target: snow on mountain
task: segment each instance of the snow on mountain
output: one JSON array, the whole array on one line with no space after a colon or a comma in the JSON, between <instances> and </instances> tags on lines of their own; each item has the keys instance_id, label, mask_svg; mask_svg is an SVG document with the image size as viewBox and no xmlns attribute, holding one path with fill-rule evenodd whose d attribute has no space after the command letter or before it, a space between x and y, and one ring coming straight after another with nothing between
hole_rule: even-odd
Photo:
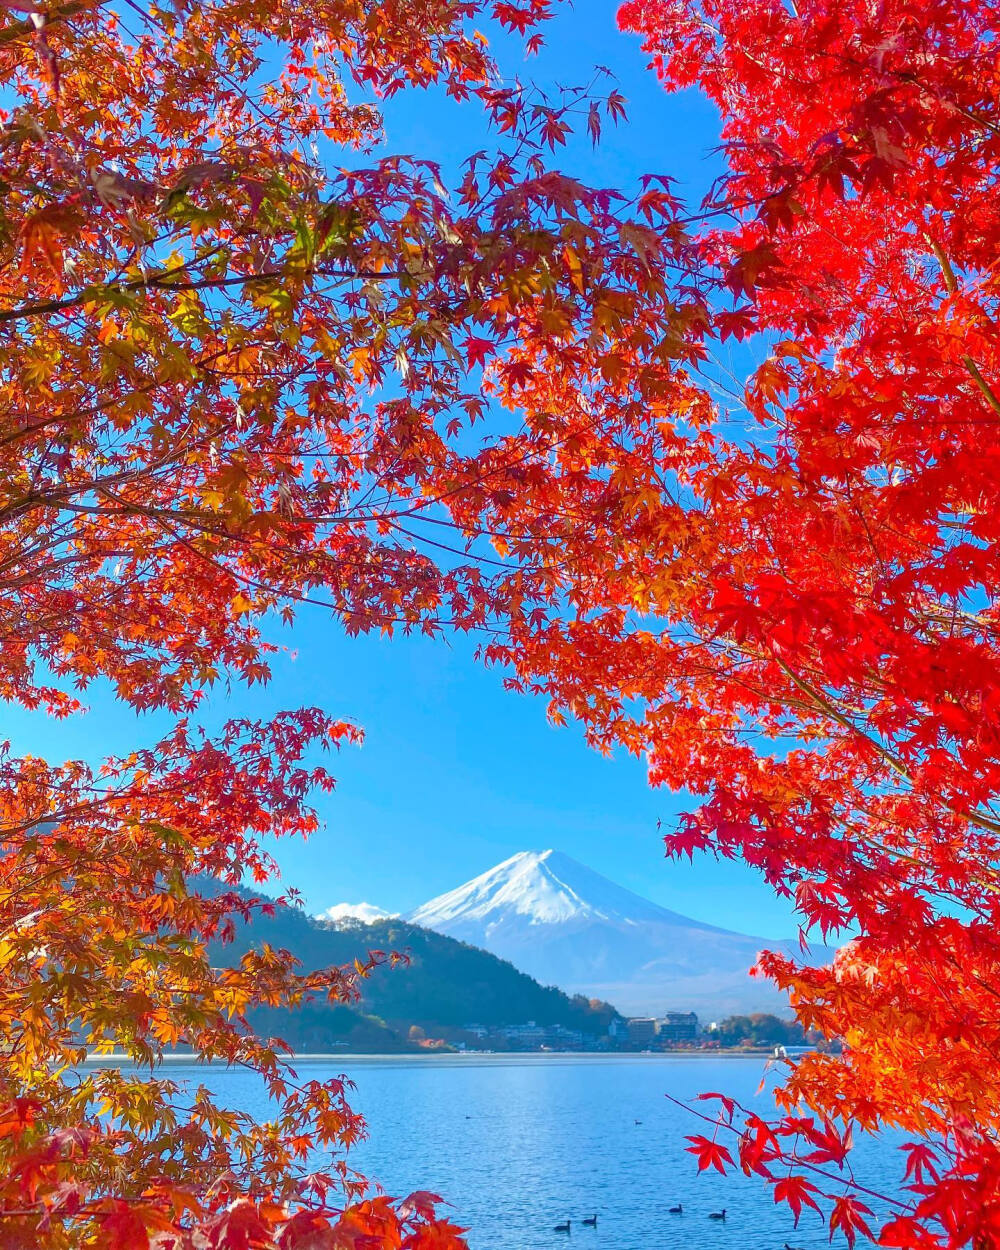
<instances>
[{"instance_id":1,"label":"snow on mountain","mask_svg":"<svg viewBox=\"0 0 1000 1250\"><path fill-rule=\"evenodd\" d=\"M780 1009L788 1004L769 983L747 975L760 950L767 948L798 954L797 941L765 939L736 933L682 916L619 886L559 851L521 852L456 889L435 898L408 915L409 921L491 951L547 985L606 999L626 1014L660 1014L667 1009L693 1009L709 1018L734 1012Z\"/></svg>"},{"instance_id":2,"label":"snow on mountain","mask_svg":"<svg viewBox=\"0 0 1000 1250\"><path fill-rule=\"evenodd\" d=\"M365 902L353 904L344 902L336 904L316 915L315 919L332 924L337 924L345 920L355 920L365 923L372 923L378 920L390 918L399 913L391 913L375 905Z\"/></svg>"}]
</instances>

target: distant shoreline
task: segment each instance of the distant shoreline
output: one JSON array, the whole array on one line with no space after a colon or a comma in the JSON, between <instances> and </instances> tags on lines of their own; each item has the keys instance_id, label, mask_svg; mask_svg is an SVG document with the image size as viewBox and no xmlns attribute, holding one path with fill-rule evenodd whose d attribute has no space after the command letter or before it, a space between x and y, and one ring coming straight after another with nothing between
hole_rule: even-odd
<instances>
[{"instance_id":1,"label":"distant shoreline","mask_svg":"<svg viewBox=\"0 0 1000 1250\"><path fill-rule=\"evenodd\" d=\"M626 1060L637 1061L659 1061L671 1059L744 1058L764 1059L773 1056L773 1047L754 1049L716 1049L637 1052L631 1051L602 1052L598 1051L432 1051L410 1052L355 1053L342 1051L322 1052L297 1052L287 1056L288 1062L309 1062L378 1063L387 1061L413 1063L468 1062L484 1061L497 1062L521 1062L530 1061L542 1063L568 1059L602 1062ZM186 1063L200 1066L233 1067L224 1059L203 1059L193 1054L170 1053L162 1056L162 1063ZM87 1055L85 1063L96 1065L135 1062L121 1051L105 1055L93 1053Z\"/></svg>"}]
</instances>

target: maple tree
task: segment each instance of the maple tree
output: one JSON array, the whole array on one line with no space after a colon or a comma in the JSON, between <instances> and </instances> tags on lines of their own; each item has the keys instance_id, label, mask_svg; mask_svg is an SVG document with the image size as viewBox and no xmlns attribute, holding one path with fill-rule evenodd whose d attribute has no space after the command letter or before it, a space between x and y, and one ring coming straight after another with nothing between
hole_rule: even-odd
<instances>
[{"instance_id":1,"label":"maple tree","mask_svg":"<svg viewBox=\"0 0 1000 1250\"><path fill-rule=\"evenodd\" d=\"M360 1129L337 1082L300 1085L276 1044L254 1038L243 1021L249 1006L354 995L364 968L301 974L281 952L255 951L230 971L210 967L204 945L254 905L232 891L199 893L192 878L270 874L261 836L312 832L309 789L332 783L312 753L359 731L315 709L232 723L212 738L195 727L203 691L220 678L266 681L271 619L318 600L351 629L495 630L483 654L584 724L594 745L648 754L653 782L692 789L705 800L667 840L674 852L740 855L798 905L806 930L858 932L824 968L766 954L760 967L789 992L802 1027L846 1039L845 1054L813 1054L788 1069L773 1123L721 1099L711 1135L692 1135L701 1166L756 1173L795 1214L818 1207L848 1241L871 1234L889 1245L990 1245L1000 1240L996 757L997 361L995 13L983 2L634 0L623 11L670 88L701 86L720 108L728 174L701 211L683 212L667 180L648 179L634 201L554 173L547 156L577 120L594 131L622 102L571 92L553 100L501 82L472 23L489 18L525 34L548 14L546 2L268 5L232 0L195 8L4 0L0 60L4 89L0 431L1 695L64 716L89 682L108 682L120 700L179 718L160 743L95 768L3 754L0 1002L7 1059L0 1085L0 1236L12 1244L443 1245L458 1236L424 1193L398 1204L362 1191L342 1155ZM374 155L382 124L369 98L436 83L493 119L493 144L454 180L428 162ZM164 1079L74 1067L86 1047L104 1041L150 1063L174 1043L262 1072L277 1100L273 1122L258 1125ZM850 1165L851 1132L887 1125L910 1136L888 1222ZM709 353L730 337L766 344L766 358L731 396ZM315 1147L333 1151L330 1167L307 1172ZM353 148L348 169L323 157Z\"/></svg>"},{"instance_id":2,"label":"maple tree","mask_svg":"<svg viewBox=\"0 0 1000 1250\"><path fill-rule=\"evenodd\" d=\"M744 383L711 363L689 369L691 392L647 409L606 475L599 440L532 482L527 507L550 518L554 591L488 653L518 670L511 684L548 694L554 717L577 716L595 746L647 754L652 782L695 791L703 800L666 839L671 853L741 856L796 906L809 935L854 934L823 967L764 953L758 969L790 993L799 1024L845 1042L844 1054L813 1053L789 1065L776 1093L782 1115L771 1124L723 1098L710 1135L692 1136L700 1166L725 1170L734 1156L798 1216L804 1207L822 1210L833 1233L900 1246L1000 1245L1000 843L998 563L1000 556L1000 378L997 161L1000 151L995 5L971 0L628 0L620 13L669 89L701 88L719 108L726 173L701 207L686 215L705 321L687 326L708 356L732 338L759 354ZM852 1132L884 1127L907 1135L898 1189L869 1188L850 1166ZM520 400L565 412L579 391L582 370L525 375ZM485 506L482 525L503 527L503 509ZM611 540L594 542L595 521Z\"/></svg>"},{"instance_id":3,"label":"maple tree","mask_svg":"<svg viewBox=\"0 0 1000 1250\"><path fill-rule=\"evenodd\" d=\"M666 411L703 306L677 285L689 249L668 190L651 184L631 200L557 174L548 157L577 123L595 136L623 110L619 95L570 90L552 98L502 80L474 23L491 22L533 40L547 0L402 0L366 7L342 0L157 4L0 0L3 210L0 216L0 698L59 717L74 714L90 686L170 721L160 740L100 764L0 753L0 1035L0 1245L449 1248L460 1236L426 1192L396 1202L370 1191L344 1155L362 1129L339 1081L301 1081L278 1042L253 1036L245 1017L254 1005L291 1006L319 995L351 1002L369 965L304 973L286 952L255 948L226 970L211 966L206 947L263 904L234 888L274 872L262 838L312 833L311 791L333 784L319 751L358 737L359 729L314 708L232 721L211 735L198 726L199 708L214 682L265 682L277 624L306 603L321 603L350 630L489 629L524 619L551 593L555 545L523 488L555 461L632 454L634 418L655 394ZM385 154L377 99L435 84L489 121L489 145L450 176L427 161ZM272 1095L273 1115L263 1124L169 1078L157 1064L168 1046L256 1071ZM582 381L567 411L533 402L531 378L562 367ZM81 1067L92 1048L124 1051L139 1067ZM517 524L488 532L475 520L484 499Z\"/></svg>"}]
</instances>

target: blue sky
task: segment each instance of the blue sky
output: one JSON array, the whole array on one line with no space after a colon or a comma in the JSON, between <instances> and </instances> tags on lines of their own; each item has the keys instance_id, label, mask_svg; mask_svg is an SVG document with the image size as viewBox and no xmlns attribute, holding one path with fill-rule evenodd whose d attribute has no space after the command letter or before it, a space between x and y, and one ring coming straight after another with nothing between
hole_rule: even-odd
<instances>
[{"instance_id":1,"label":"blue sky","mask_svg":"<svg viewBox=\"0 0 1000 1250\"><path fill-rule=\"evenodd\" d=\"M206 710L211 721L236 713L261 716L285 707L316 703L365 727L366 745L347 749L336 759L337 793L319 800L326 827L312 843L282 844L277 850L286 883L301 890L311 911L342 901L366 900L394 910L407 910L522 849L559 848L629 888L687 915L763 936L794 933L791 910L745 867L702 859L691 865L665 861L656 820L666 828L691 800L649 789L641 761L603 758L587 749L577 728L555 729L547 723L542 701L506 693L500 673L476 666L468 640L348 638L317 608L303 611L292 629L274 637L289 649L276 660L274 681L266 690L214 692ZM616 31L614 4L584 0L549 25L546 49L528 63L497 49L507 72L542 82L575 85L589 81L597 64L610 68L628 100L629 121L607 135L596 153L582 140L558 157L560 168L593 184L628 186L644 173L666 173L677 179L680 192L698 199L718 172L716 117L708 104L693 94L669 97L646 68L637 41ZM4 731L18 751L91 758L153 740L159 727L151 717L136 719L96 689L87 695L91 711L62 725L9 708ZM387 151L430 157L450 168L483 142L475 111L430 94L406 94L386 108Z\"/></svg>"}]
</instances>

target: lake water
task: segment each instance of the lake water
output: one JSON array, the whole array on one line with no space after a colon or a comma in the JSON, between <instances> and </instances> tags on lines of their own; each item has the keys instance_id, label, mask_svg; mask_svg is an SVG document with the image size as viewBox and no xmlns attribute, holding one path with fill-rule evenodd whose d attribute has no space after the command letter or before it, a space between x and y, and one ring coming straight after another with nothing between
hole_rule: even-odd
<instances>
[{"instance_id":1,"label":"lake water","mask_svg":"<svg viewBox=\"0 0 1000 1250\"><path fill-rule=\"evenodd\" d=\"M815 1213L805 1212L796 1231L786 1207L776 1208L765 1185L738 1175L698 1174L693 1156L685 1153L684 1135L704 1131L689 1112L671 1103L665 1094L687 1101L708 1090L724 1091L763 1114L771 1112L770 1095L756 1093L765 1065L762 1057L655 1055L580 1056L541 1054L516 1056L435 1056L407 1058L358 1058L347 1056L296 1060L296 1069L308 1079L345 1072L357 1086L351 1104L367 1118L372 1137L350 1154L353 1165L400 1197L417 1188L440 1193L453 1205L448 1217L467 1228L472 1250L539 1250L570 1246L574 1250L663 1250L693 1247L724 1250L781 1250L786 1241L805 1250L828 1245L826 1229ZM266 1099L250 1073L176 1063L176 1076L206 1083L224 1104L267 1115ZM852 1154L857 1174L881 1187L901 1174L901 1154L889 1140L865 1139ZM572 1220L570 1236L554 1232L555 1223ZM726 1223L709 1220L708 1213L726 1207ZM596 1212L596 1230L579 1222ZM667 1213L675 1203L684 1207L682 1216Z\"/></svg>"}]
</instances>

